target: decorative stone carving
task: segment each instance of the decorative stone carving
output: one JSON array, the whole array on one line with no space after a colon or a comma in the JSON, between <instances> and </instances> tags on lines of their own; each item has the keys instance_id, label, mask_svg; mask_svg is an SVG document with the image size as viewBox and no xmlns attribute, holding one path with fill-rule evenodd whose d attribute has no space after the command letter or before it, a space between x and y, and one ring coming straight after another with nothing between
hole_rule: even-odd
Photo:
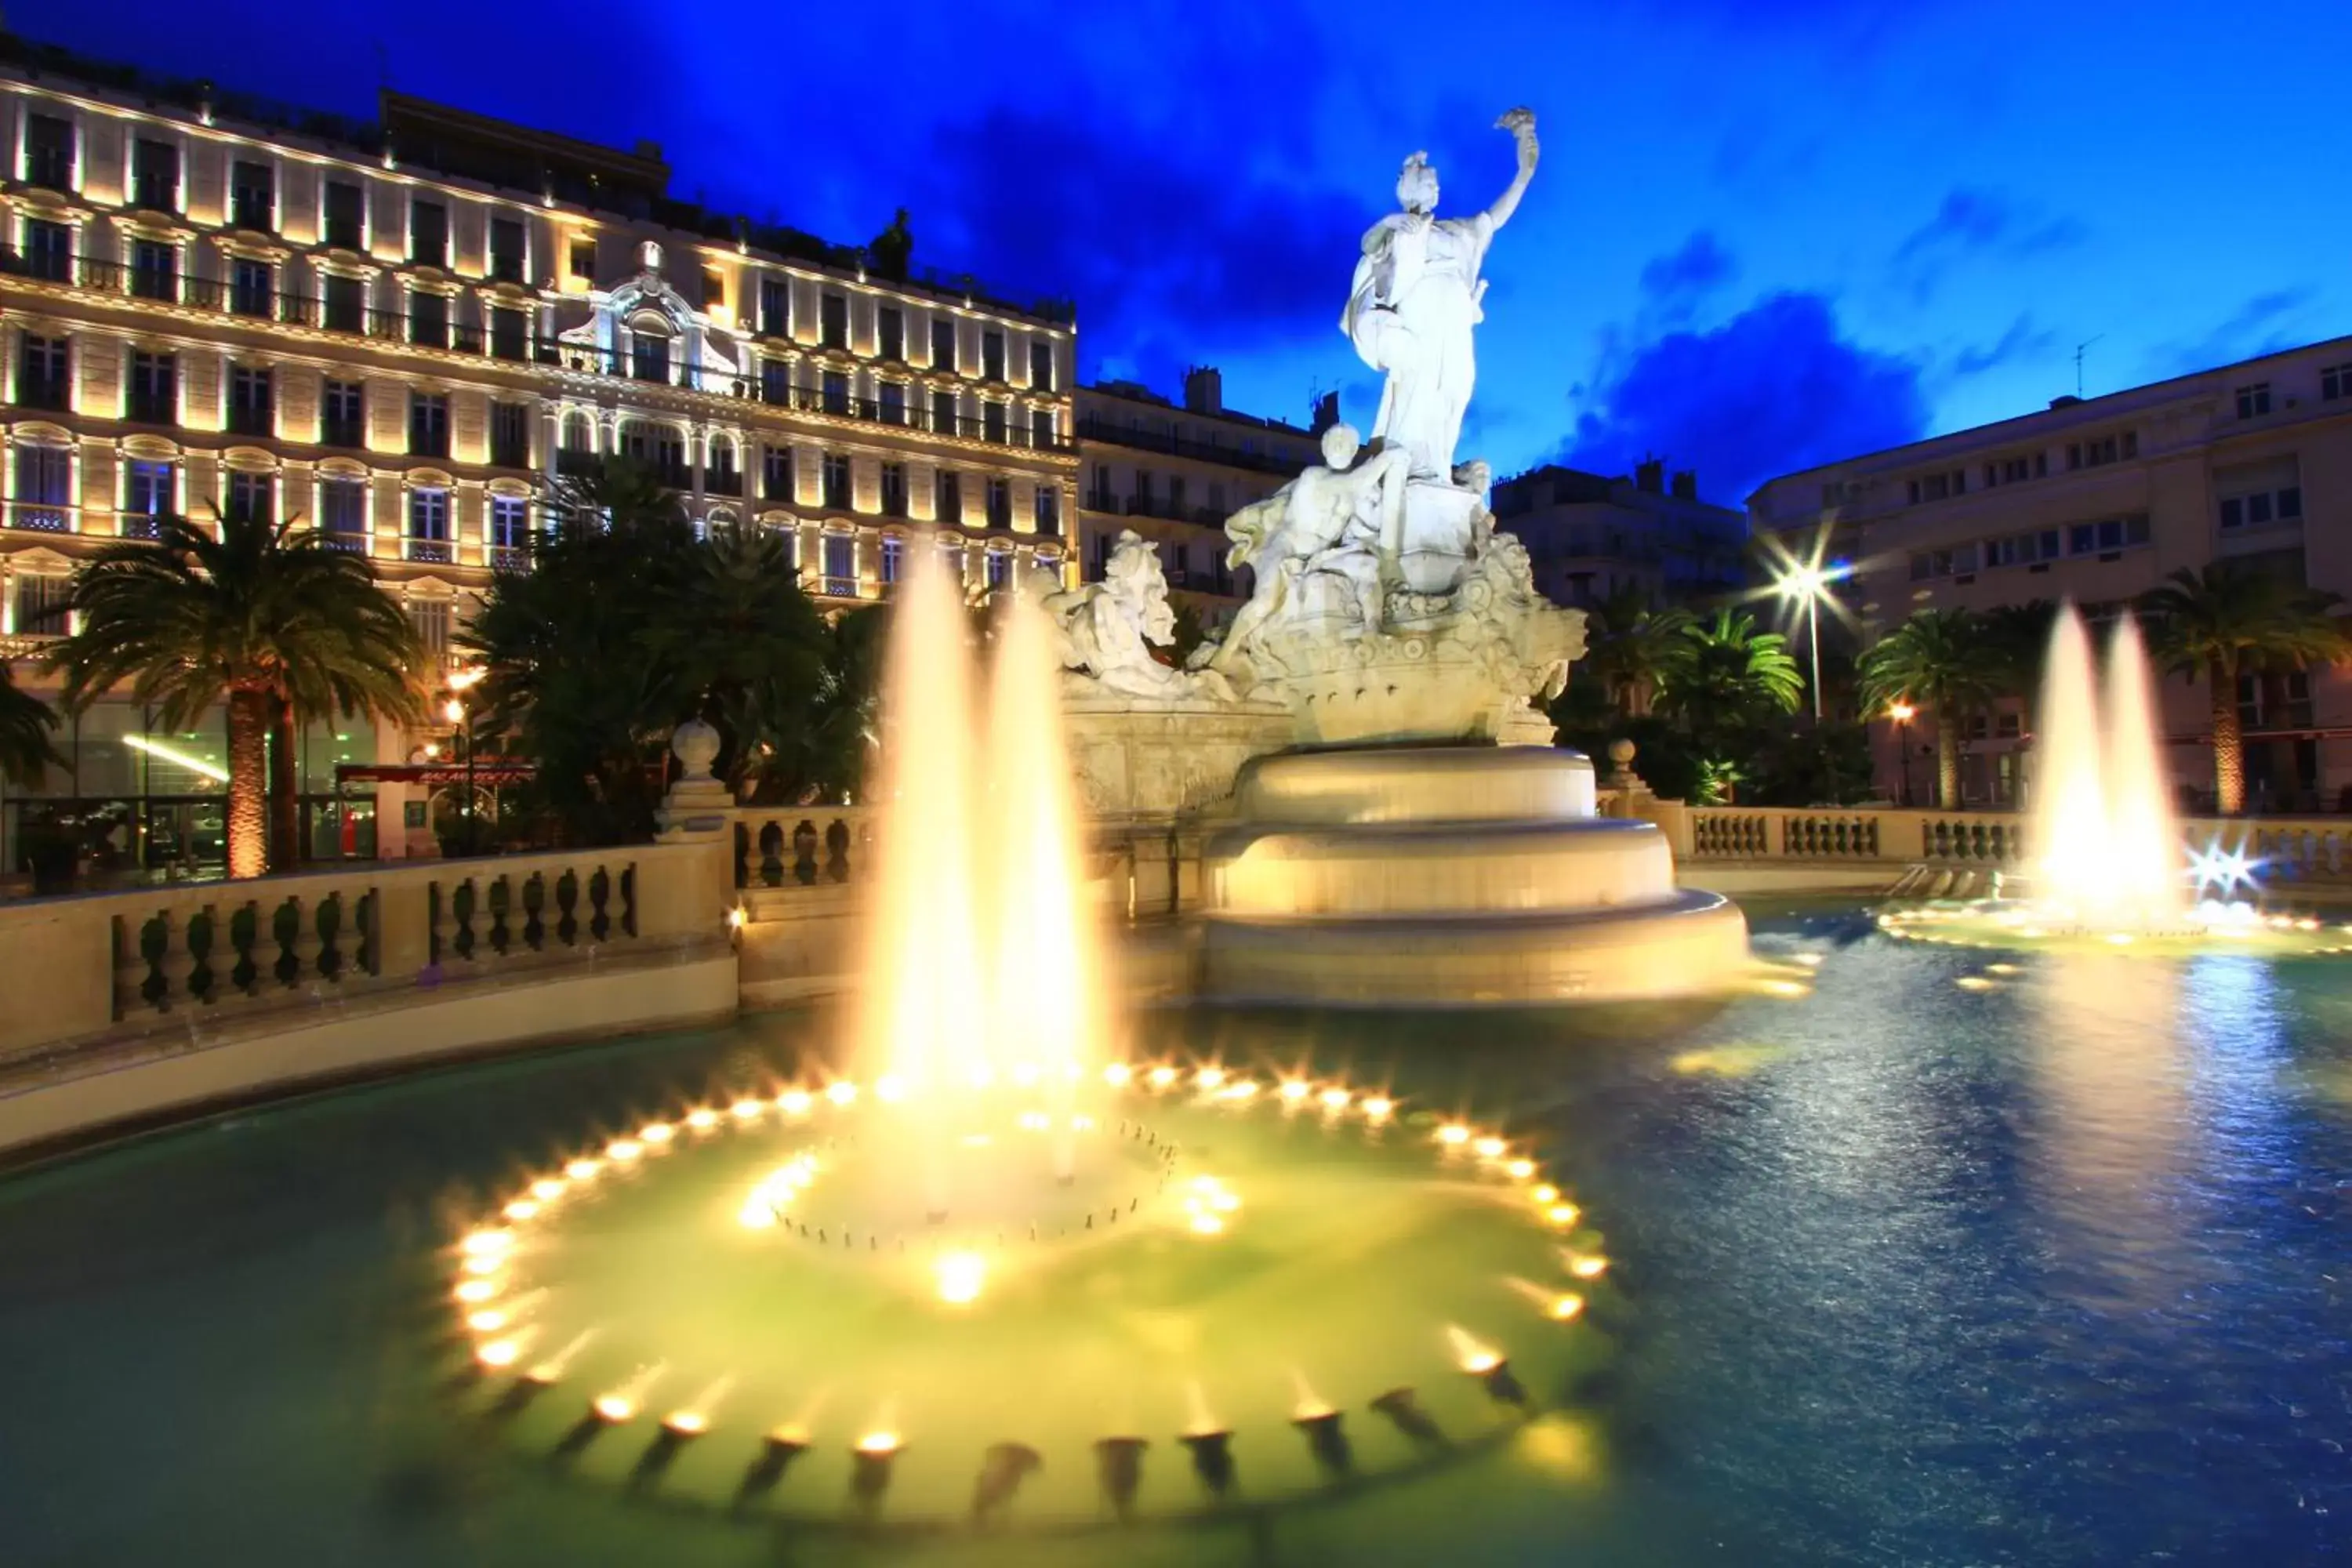
<instances>
[{"instance_id":1,"label":"decorative stone carving","mask_svg":"<svg viewBox=\"0 0 2352 1568\"><path fill-rule=\"evenodd\" d=\"M1034 574L1029 584L1058 629L1070 696L1091 697L1113 694L1160 703L1233 700L1233 688L1223 675L1211 671L1187 672L1159 661L1150 651L1152 645L1167 646L1174 637L1175 622L1158 552L1131 530L1121 531L1108 560L1103 581L1067 590L1054 588L1051 574Z\"/></svg>"},{"instance_id":2,"label":"decorative stone carving","mask_svg":"<svg viewBox=\"0 0 2352 1568\"><path fill-rule=\"evenodd\" d=\"M689 719L674 728L670 749L683 769L680 784L696 784L715 781L711 767L722 747L721 737L714 726L698 719Z\"/></svg>"}]
</instances>

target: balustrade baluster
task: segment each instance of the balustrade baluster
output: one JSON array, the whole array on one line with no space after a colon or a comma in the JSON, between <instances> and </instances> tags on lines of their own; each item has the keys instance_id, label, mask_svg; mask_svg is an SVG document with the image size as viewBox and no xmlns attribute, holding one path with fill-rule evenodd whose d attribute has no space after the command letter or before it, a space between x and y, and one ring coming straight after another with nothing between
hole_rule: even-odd
<instances>
[{"instance_id":1,"label":"balustrade baluster","mask_svg":"<svg viewBox=\"0 0 2352 1568\"><path fill-rule=\"evenodd\" d=\"M486 897L489 916L488 941L493 952L501 959L508 954L512 942L512 933L508 923L512 897L509 877L503 872L491 877Z\"/></svg>"},{"instance_id":2,"label":"balustrade baluster","mask_svg":"<svg viewBox=\"0 0 2352 1568\"><path fill-rule=\"evenodd\" d=\"M589 899L593 913L587 925L593 941L600 944L608 939L612 924L608 909L612 888L612 880L606 868L600 863L590 877L588 887Z\"/></svg>"},{"instance_id":3,"label":"balustrade baluster","mask_svg":"<svg viewBox=\"0 0 2352 1568\"><path fill-rule=\"evenodd\" d=\"M534 871L525 882L522 890L522 902L526 916L523 933L526 944L533 952L543 951L545 929L541 917L547 902L547 890L543 873Z\"/></svg>"},{"instance_id":4,"label":"balustrade baluster","mask_svg":"<svg viewBox=\"0 0 2352 1568\"><path fill-rule=\"evenodd\" d=\"M555 892L560 917L557 926L557 935L566 946L575 945L579 928L575 914L580 890L579 879L574 870L567 868L559 874Z\"/></svg>"},{"instance_id":5,"label":"balustrade baluster","mask_svg":"<svg viewBox=\"0 0 2352 1568\"><path fill-rule=\"evenodd\" d=\"M343 906L341 892L332 892L316 902L313 924L318 942L314 970L321 980L331 986L340 983L344 965L344 957L340 943L342 923Z\"/></svg>"},{"instance_id":6,"label":"balustrade baluster","mask_svg":"<svg viewBox=\"0 0 2352 1568\"><path fill-rule=\"evenodd\" d=\"M289 894L277 903L270 914L270 937L278 952L270 971L281 986L289 989L298 984L305 968L298 952L303 925L299 900Z\"/></svg>"},{"instance_id":7,"label":"balustrade baluster","mask_svg":"<svg viewBox=\"0 0 2352 1568\"><path fill-rule=\"evenodd\" d=\"M186 994L200 1003L210 1004L215 1000L216 977L208 961L216 936L215 918L211 905L205 905L191 915L186 922L184 942L190 962L185 981Z\"/></svg>"},{"instance_id":8,"label":"balustrade baluster","mask_svg":"<svg viewBox=\"0 0 2352 1568\"><path fill-rule=\"evenodd\" d=\"M247 900L232 912L229 924L231 948L237 957L230 975L233 985L248 997L257 995L262 949L259 910L257 902Z\"/></svg>"},{"instance_id":9,"label":"balustrade baluster","mask_svg":"<svg viewBox=\"0 0 2352 1568\"><path fill-rule=\"evenodd\" d=\"M474 959L477 942L474 922L478 896L475 878L468 876L457 884L451 899L451 910L454 926L451 946L458 959L470 963Z\"/></svg>"},{"instance_id":10,"label":"balustrade baluster","mask_svg":"<svg viewBox=\"0 0 2352 1568\"><path fill-rule=\"evenodd\" d=\"M850 830L845 820L836 817L826 827L824 838L827 853L825 874L829 880L836 884L846 883L850 879L852 868L848 854L851 839Z\"/></svg>"}]
</instances>

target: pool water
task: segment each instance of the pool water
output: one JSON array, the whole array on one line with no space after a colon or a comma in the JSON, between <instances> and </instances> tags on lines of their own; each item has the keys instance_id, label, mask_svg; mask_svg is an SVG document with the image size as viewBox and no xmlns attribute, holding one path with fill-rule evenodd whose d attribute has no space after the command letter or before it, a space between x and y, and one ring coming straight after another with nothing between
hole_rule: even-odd
<instances>
[{"instance_id":1,"label":"pool water","mask_svg":"<svg viewBox=\"0 0 2352 1568\"><path fill-rule=\"evenodd\" d=\"M797 1517L728 1518L563 1471L469 1415L449 1332L446 1242L489 1195L649 1110L790 1070L831 1031L804 1015L756 1016L726 1030L541 1053L237 1114L0 1179L0 1563L2286 1563L2328 1557L2352 1525L2352 961L2019 955L1896 943L1840 911L1757 918L1759 949L1820 958L1811 995L1744 998L1710 1019L1642 1037L1599 1037L1565 1021L1160 1014L1139 1022L1143 1045L1386 1078L1419 1105L1475 1110L1533 1142L1609 1237L1612 1362L1507 1442L1426 1473L1198 1522L1028 1532L1016 1521L909 1534Z\"/></svg>"}]
</instances>

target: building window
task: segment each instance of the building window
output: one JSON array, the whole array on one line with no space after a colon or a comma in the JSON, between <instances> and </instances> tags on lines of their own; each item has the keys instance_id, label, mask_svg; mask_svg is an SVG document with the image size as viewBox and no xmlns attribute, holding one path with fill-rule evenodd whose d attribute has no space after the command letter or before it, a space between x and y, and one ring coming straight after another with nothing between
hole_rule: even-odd
<instances>
[{"instance_id":1,"label":"building window","mask_svg":"<svg viewBox=\"0 0 2352 1568\"><path fill-rule=\"evenodd\" d=\"M935 433L951 436L961 434L957 411L957 395L950 389L934 389L930 395L930 427Z\"/></svg>"},{"instance_id":2,"label":"building window","mask_svg":"<svg viewBox=\"0 0 2352 1568\"><path fill-rule=\"evenodd\" d=\"M1911 504L1937 501L1963 493L1966 488L1966 469L1956 469L1927 475L1908 481L1908 497Z\"/></svg>"},{"instance_id":3,"label":"building window","mask_svg":"<svg viewBox=\"0 0 2352 1568\"><path fill-rule=\"evenodd\" d=\"M331 546L356 553L365 553L368 530L366 481L356 478L336 477L320 480L320 496L322 529Z\"/></svg>"},{"instance_id":4,"label":"building window","mask_svg":"<svg viewBox=\"0 0 2352 1568\"><path fill-rule=\"evenodd\" d=\"M886 585L895 584L900 578L904 550L903 539L895 534L884 534L879 544L877 573L879 582Z\"/></svg>"},{"instance_id":5,"label":"building window","mask_svg":"<svg viewBox=\"0 0 2352 1568\"><path fill-rule=\"evenodd\" d=\"M1031 410L1031 442L1036 448L1052 450L1056 443L1056 414L1053 409L1039 407Z\"/></svg>"},{"instance_id":6,"label":"building window","mask_svg":"<svg viewBox=\"0 0 2352 1568\"><path fill-rule=\"evenodd\" d=\"M2320 379L2322 401L2352 400L2352 362L2323 368Z\"/></svg>"},{"instance_id":7,"label":"building window","mask_svg":"<svg viewBox=\"0 0 2352 1568\"><path fill-rule=\"evenodd\" d=\"M1041 484L1034 489L1034 514L1036 532L1045 536L1058 536L1060 525L1058 502L1060 490L1051 484Z\"/></svg>"},{"instance_id":8,"label":"building window","mask_svg":"<svg viewBox=\"0 0 2352 1568\"><path fill-rule=\"evenodd\" d=\"M47 220L27 218L24 225L24 257L27 277L54 281L70 281L71 232L67 225Z\"/></svg>"},{"instance_id":9,"label":"building window","mask_svg":"<svg viewBox=\"0 0 2352 1568\"><path fill-rule=\"evenodd\" d=\"M879 418L886 424L898 425L906 423L906 387L903 383L885 381L879 384Z\"/></svg>"},{"instance_id":10,"label":"building window","mask_svg":"<svg viewBox=\"0 0 2352 1568\"><path fill-rule=\"evenodd\" d=\"M133 153L133 206L169 215L179 213L180 176L179 149L171 143L142 137L135 142Z\"/></svg>"},{"instance_id":11,"label":"building window","mask_svg":"<svg viewBox=\"0 0 2352 1568\"><path fill-rule=\"evenodd\" d=\"M1050 342L1032 342L1030 353L1030 381L1033 388L1048 392L1055 390L1055 360L1053 346Z\"/></svg>"},{"instance_id":12,"label":"building window","mask_svg":"<svg viewBox=\"0 0 2352 1568\"><path fill-rule=\"evenodd\" d=\"M21 335L15 402L20 406L65 412L68 403L68 340L62 336L50 337L27 332Z\"/></svg>"},{"instance_id":13,"label":"building window","mask_svg":"<svg viewBox=\"0 0 2352 1568\"><path fill-rule=\"evenodd\" d=\"M823 537L822 554L824 582L823 592L831 596L855 596L856 593L856 542L855 536L842 533L828 533Z\"/></svg>"},{"instance_id":14,"label":"building window","mask_svg":"<svg viewBox=\"0 0 2352 1568\"><path fill-rule=\"evenodd\" d=\"M880 467L880 509L885 515L902 518L908 516L908 495L906 468L904 463L886 462Z\"/></svg>"},{"instance_id":15,"label":"building window","mask_svg":"<svg viewBox=\"0 0 2352 1568\"><path fill-rule=\"evenodd\" d=\"M733 496L740 496L741 484L737 464L737 449L732 440L724 437L712 437L706 448L705 489L709 491Z\"/></svg>"},{"instance_id":16,"label":"building window","mask_svg":"<svg viewBox=\"0 0 2352 1568\"><path fill-rule=\"evenodd\" d=\"M2219 527L2226 532L2302 521L2303 507L2299 485L2271 490L2260 490L2222 498L2219 503Z\"/></svg>"},{"instance_id":17,"label":"building window","mask_svg":"<svg viewBox=\"0 0 2352 1568\"><path fill-rule=\"evenodd\" d=\"M963 519L961 494L961 477L957 470L942 468L935 474L935 518L942 523L960 524Z\"/></svg>"},{"instance_id":18,"label":"building window","mask_svg":"<svg viewBox=\"0 0 2352 1568\"><path fill-rule=\"evenodd\" d=\"M777 338L790 338L792 326L791 285L788 279L768 277L761 279L759 330L762 335Z\"/></svg>"},{"instance_id":19,"label":"building window","mask_svg":"<svg viewBox=\"0 0 2352 1568\"><path fill-rule=\"evenodd\" d=\"M593 238L573 238L568 247L567 266L570 277L583 282L593 283L596 270L596 246Z\"/></svg>"},{"instance_id":20,"label":"building window","mask_svg":"<svg viewBox=\"0 0 2352 1568\"><path fill-rule=\"evenodd\" d=\"M877 310L877 353L883 359L896 362L904 360L904 312L897 307L884 306Z\"/></svg>"},{"instance_id":21,"label":"building window","mask_svg":"<svg viewBox=\"0 0 2352 1568\"><path fill-rule=\"evenodd\" d=\"M231 181L231 223L237 229L267 234L276 231L274 170L268 164L240 159L233 164Z\"/></svg>"},{"instance_id":22,"label":"building window","mask_svg":"<svg viewBox=\"0 0 2352 1568\"><path fill-rule=\"evenodd\" d=\"M323 201L325 242L329 247L355 251L363 249L365 201L363 189L359 184L331 180L326 183Z\"/></svg>"},{"instance_id":23,"label":"building window","mask_svg":"<svg viewBox=\"0 0 2352 1568\"><path fill-rule=\"evenodd\" d=\"M761 497L766 500L789 502L794 499L794 478L792 448L783 447L767 447L762 451Z\"/></svg>"},{"instance_id":24,"label":"building window","mask_svg":"<svg viewBox=\"0 0 2352 1568\"><path fill-rule=\"evenodd\" d=\"M331 447L359 447L364 444L363 408L364 384L355 381L328 380L324 385L321 416L321 444Z\"/></svg>"},{"instance_id":25,"label":"building window","mask_svg":"<svg viewBox=\"0 0 2352 1568\"><path fill-rule=\"evenodd\" d=\"M982 378L992 382L1002 382L1004 378L1005 344L1003 333L992 331L982 333Z\"/></svg>"},{"instance_id":26,"label":"building window","mask_svg":"<svg viewBox=\"0 0 2352 1568\"><path fill-rule=\"evenodd\" d=\"M490 427L490 462L493 466L527 469L530 465L529 426L530 405L523 403L499 402L492 404Z\"/></svg>"},{"instance_id":27,"label":"building window","mask_svg":"<svg viewBox=\"0 0 2352 1568\"><path fill-rule=\"evenodd\" d=\"M519 363L527 357L527 315L522 310L495 305L490 310L490 351L494 358Z\"/></svg>"},{"instance_id":28,"label":"building window","mask_svg":"<svg viewBox=\"0 0 2352 1568\"><path fill-rule=\"evenodd\" d=\"M822 410L828 414L846 416L851 412L849 378L845 373L826 370L822 376Z\"/></svg>"},{"instance_id":29,"label":"building window","mask_svg":"<svg viewBox=\"0 0 2352 1568\"><path fill-rule=\"evenodd\" d=\"M432 665L439 666L446 663L452 623L452 605L446 599L418 599L408 602L407 613L419 644ZM445 559L441 555L429 559Z\"/></svg>"},{"instance_id":30,"label":"building window","mask_svg":"<svg viewBox=\"0 0 2352 1568\"><path fill-rule=\"evenodd\" d=\"M177 425L177 363L173 354L135 350L131 356L131 377L127 398L127 417L135 422L158 425Z\"/></svg>"},{"instance_id":31,"label":"building window","mask_svg":"<svg viewBox=\"0 0 2352 1568\"><path fill-rule=\"evenodd\" d=\"M670 343L667 337L646 332L636 332L632 337L632 375L638 380L667 384L670 378Z\"/></svg>"},{"instance_id":32,"label":"building window","mask_svg":"<svg viewBox=\"0 0 2352 1568\"><path fill-rule=\"evenodd\" d=\"M2235 395L2237 416L2241 419L2250 419L2268 415L2272 407L2270 384L2265 382L2241 386L2236 389Z\"/></svg>"},{"instance_id":33,"label":"building window","mask_svg":"<svg viewBox=\"0 0 2352 1568\"><path fill-rule=\"evenodd\" d=\"M131 248L131 293L140 298L168 302L178 300L178 279L175 246L167 243L135 239Z\"/></svg>"},{"instance_id":34,"label":"building window","mask_svg":"<svg viewBox=\"0 0 2352 1568\"><path fill-rule=\"evenodd\" d=\"M14 505L10 510L9 524L15 528L51 532L70 532L70 456L67 447L21 443L16 447Z\"/></svg>"},{"instance_id":35,"label":"building window","mask_svg":"<svg viewBox=\"0 0 2352 1568\"><path fill-rule=\"evenodd\" d=\"M1006 419L1005 404L992 400L982 404L982 435L984 439L992 443L1003 444L1006 439Z\"/></svg>"},{"instance_id":36,"label":"building window","mask_svg":"<svg viewBox=\"0 0 2352 1568\"><path fill-rule=\"evenodd\" d=\"M931 363L934 368L953 373L958 370L957 327L953 318L934 318L931 323Z\"/></svg>"},{"instance_id":37,"label":"building window","mask_svg":"<svg viewBox=\"0 0 2352 1568\"><path fill-rule=\"evenodd\" d=\"M724 309L727 300L725 275L716 268L705 268L702 271L702 302L705 312Z\"/></svg>"},{"instance_id":38,"label":"building window","mask_svg":"<svg viewBox=\"0 0 2352 1568\"><path fill-rule=\"evenodd\" d=\"M526 230L521 221L513 217L492 216L489 226L489 275L492 280L520 284L524 279L526 258Z\"/></svg>"},{"instance_id":39,"label":"building window","mask_svg":"<svg viewBox=\"0 0 2352 1568\"><path fill-rule=\"evenodd\" d=\"M26 115L25 178L29 184L59 192L71 191L75 168L76 132L72 121L37 112Z\"/></svg>"},{"instance_id":40,"label":"building window","mask_svg":"<svg viewBox=\"0 0 2352 1568\"><path fill-rule=\"evenodd\" d=\"M62 636L70 631L70 597L73 579L68 576L24 573L14 578L14 629L21 635Z\"/></svg>"},{"instance_id":41,"label":"building window","mask_svg":"<svg viewBox=\"0 0 2352 1568\"><path fill-rule=\"evenodd\" d=\"M411 560L445 563L449 560L448 491L436 487L415 487L409 490L407 541L407 554Z\"/></svg>"},{"instance_id":42,"label":"building window","mask_svg":"<svg viewBox=\"0 0 2352 1568\"><path fill-rule=\"evenodd\" d=\"M493 551L511 556L524 551L528 544L528 503L525 498L509 495L494 495L489 498L488 519L488 542Z\"/></svg>"},{"instance_id":43,"label":"building window","mask_svg":"<svg viewBox=\"0 0 2352 1568\"><path fill-rule=\"evenodd\" d=\"M2137 454L2137 431L2068 444L2067 452L2067 466L2070 470L2109 465L2123 459L2135 458Z\"/></svg>"},{"instance_id":44,"label":"building window","mask_svg":"<svg viewBox=\"0 0 2352 1568\"><path fill-rule=\"evenodd\" d=\"M827 292L821 299L820 341L824 347L835 349L848 348L848 300L842 294Z\"/></svg>"},{"instance_id":45,"label":"building window","mask_svg":"<svg viewBox=\"0 0 2352 1568\"><path fill-rule=\"evenodd\" d=\"M230 384L229 430L234 434L266 437L274 434L272 373L268 367L233 366Z\"/></svg>"},{"instance_id":46,"label":"building window","mask_svg":"<svg viewBox=\"0 0 2352 1568\"><path fill-rule=\"evenodd\" d=\"M174 465L165 460L132 459L126 465L125 521L122 531L129 536L152 538L157 531L156 519L176 513Z\"/></svg>"},{"instance_id":47,"label":"building window","mask_svg":"<svg viewBox=\"0 0 2352 1568\"><path fill-rule=\"evenodd\" d=\"M2030 565L2055 559L2062 553L2060 531L2049 528L1986 541L1983 546L1983 561L1987 567Z\"/></svg>"},{"instance_id":48,"label":"building window","mask_svg":"<svg viewBox=\"0 0 2352 1568\"><path fill-rule=\"evenodd\" d=\"M446 394L412 392L410 397L409 455L442 458L448 456L448 401Z\"/></svg>"},{"instance_id":49,"label":"building window","mask_svg":"<svg viewBox=\"0 0 2352 1568\"><path fill-rule=\"evenodd\" d=\"M410 212L409 260L437 268L446 268L448 260L448 227L446 207L440 203L412 197Z\"/></svg>"},{"instance_id":50,"label":"building window","mask_svg":"<svg viewBox=\"0 0 2352 1568\"><path fill-rule=\"evenodd\" d=\"M1002 590L1009 585L1011 578L1011 552L1003 550L989 550L985 557L985 579L987 587L992 591Z\"/></svg>"},{"instance_id":51,"label":"building window","mask_svg":"<svg viewBox=\"0 0 2352 1568\"><path fill-rule=\"evenodd\" d=\"M357 334L364 330L364 286L359 279L330 274L322 281L323 323L327 330Z\"/></svg>"},{"instance_id":52,"label":"building window","mask_svg":"<svg viewBox=\"0 0 2352 1568\"><path fill-rule=\"evenodd\" d=\"M660 482L674 489L686 489L691 481L687 469L684 437L672 426L632 420L621 428L621 449L625 456L651 468Z\"/></svg>"},{"instance_id":53,"label":"building window","mask_svg":"<svg viewBox=\"0 0 2352 1568\"><path fill-rule=\"evenodd\" d=\"M2106 553L2128 547L2147 544L2149 540L2149 523L2146 513L2070 525L2067 530L2068 553L2074 555Z\"/></svg>"},{"instance_id":54,"label":"building window","mask_svg":"<svg viewBox=\"0 0 2352 1568\"><path fill-rule=\"evenodd\" d=\"M232 262L230 310L239 315L266 318L271 313L272 269L268 262L240 258Z\"/></svg>"},{"instance_id":55,"label":"building window","mask_svg":"<svg viewBox=\"0 0 2352 1568\"><path fill-rule=\"evenodd\" d=\"M228 476L227 515L266 524L274 522L274 474L233 469Z\"/></svg>"},{"instance_id":56,"label":"building window","mask_svg":"<svg viewBox=\"0 0 2352 1568\"><path fill-rule=\"evenodd\" d=\"M998 529L1009 529L1011 525L1010 482L1003 477L992 477L987 480L986 496L987 526Z\"/></svg>"},{"instance_id":57,"label":"building window","mask_svg":"<svg viewBox=\"0 0 2352 1568\"><path fill-rule=\"evenodd\" d=\"M822 504L830 510L848 510L852 504L851 460L845 455L829 453L824 457L822 470Z\"/></svg>"}]
</instances>

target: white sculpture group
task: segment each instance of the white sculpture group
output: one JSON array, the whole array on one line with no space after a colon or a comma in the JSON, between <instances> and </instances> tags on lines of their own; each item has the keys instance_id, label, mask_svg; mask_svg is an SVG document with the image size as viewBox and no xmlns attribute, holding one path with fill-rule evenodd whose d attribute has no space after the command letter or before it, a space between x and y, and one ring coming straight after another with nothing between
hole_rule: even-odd
<instances>
[{"instance_id":1,"label":"white sculpture group","mask_svg":"<svg viewBox=\"0 0 2352 1568\"><path fill-rule=\"evenodd\" d=\"M1583 653L1582 614L1552 607L1535 591L1525 547L1493 529L1485 462L1454 463L1454 453L1475 379L1474 329L1483 318L1482 263L1495 233L1515 212L1538 162L1534 115L1518 108L1496 122L1516 138L1517 168L1510 185L1489 208L1463 219L1436 218L1437 175L1422 153L1406 160L1396 186L1401 209L1366 232L1341 325L1364 363L1386 375L1370 446L1346 423L1323 433L1323 463L1227 521L1231 563L1255 573L1252 596L1220 638L1202 645L1181 672L1153 659L1146 643L1166 644L1174 626L1156 552L1131 531L1121 533L1102 583L1048 598L1067 637L1066 662L1097 689L1145 700L1282 700L1293 709L1303 742L1534 737L1530 700L1556 695L1569 661Z\"/></svg>"}]
</instances>

